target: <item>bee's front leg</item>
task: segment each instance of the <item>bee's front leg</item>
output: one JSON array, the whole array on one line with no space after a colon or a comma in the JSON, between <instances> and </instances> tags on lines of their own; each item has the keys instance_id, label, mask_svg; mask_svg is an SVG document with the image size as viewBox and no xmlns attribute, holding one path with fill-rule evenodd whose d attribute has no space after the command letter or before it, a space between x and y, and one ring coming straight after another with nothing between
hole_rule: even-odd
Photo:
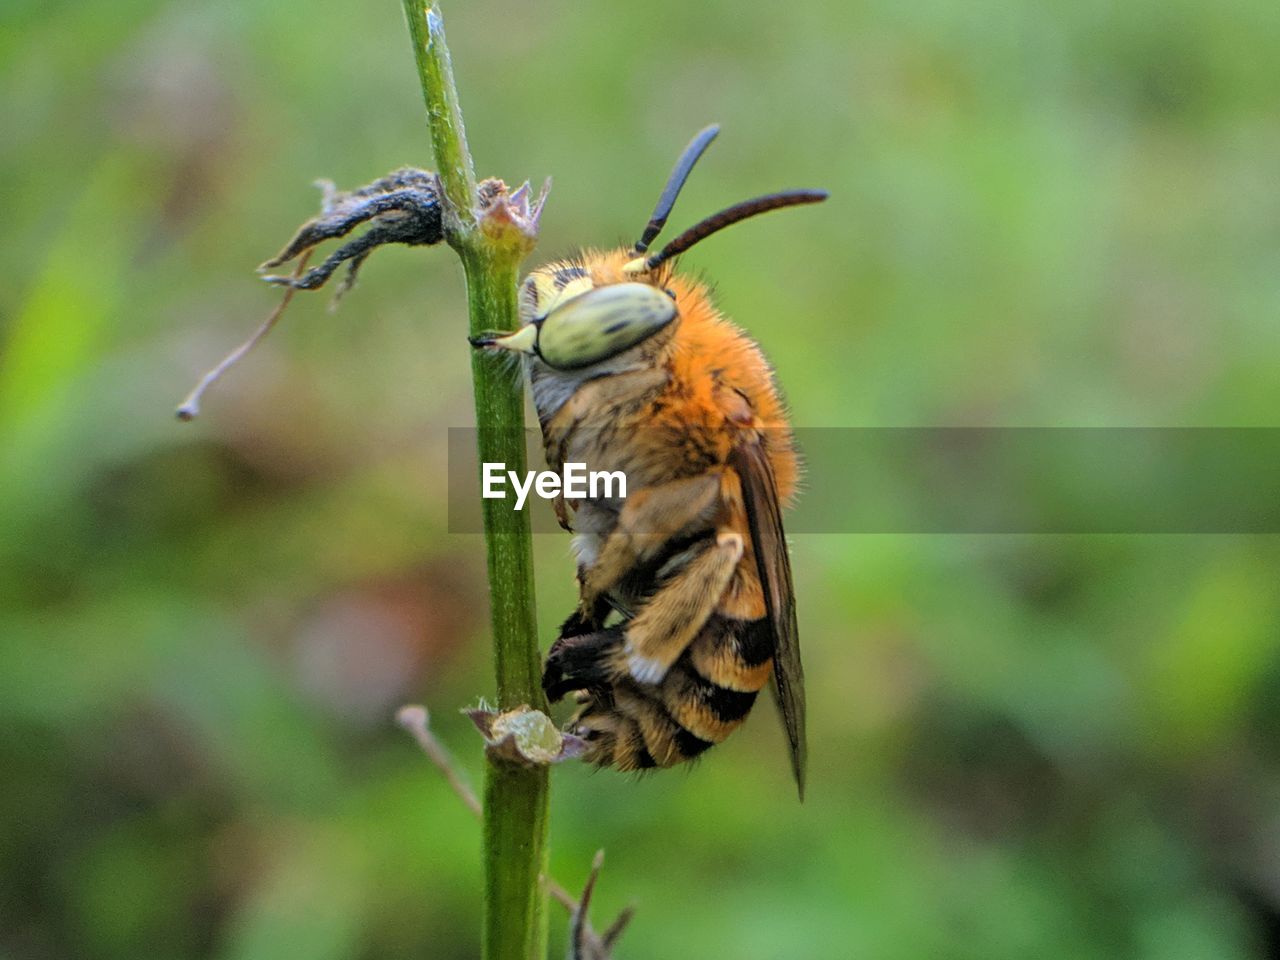
<instances>
[{"instance_id":1,"label":"bee's front leg","mask_svg":"<svg viewBox=\"0 0 1280 960\"><path fill-rule=\"evenodd\" d=\"M609 615L611 608L605 597L599 597L587 609L580 605L564 622L560 628L558 641L583 635L601 630L605 620Z\"/></svg>"},{"instance_id":2,"label":"bee's front leg","mask_svg":"<svg viewBox=\"0 0 1280 960\"><path fill-rule=\"evenodd\" d=\"M548 652L542 679L542 687L551 701L557 701L570 692L609 684L614 676L613 662L623 643L623 626L570 636L563 636L555 642Z\"/></svg>"},{"instance_id":3,"label":"bee's front leg","mask_svg":"<svg viewBox=\"0 0 1280 960\"><path fill-rule=\"evenodd\" d=\"M573 532L573 528L569 512L569 506L563 494L558 494L552 502L553 509L558 522L562 529L569 532Z\"/></svg>"}]
</instances>

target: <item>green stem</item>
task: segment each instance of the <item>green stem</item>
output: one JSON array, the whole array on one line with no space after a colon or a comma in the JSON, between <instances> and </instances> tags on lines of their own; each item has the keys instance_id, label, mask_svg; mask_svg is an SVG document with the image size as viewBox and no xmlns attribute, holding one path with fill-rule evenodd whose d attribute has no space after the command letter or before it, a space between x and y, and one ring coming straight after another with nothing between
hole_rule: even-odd
<instances>
[{"instance_id":1,"label":"green stem","mask_svg":"<svg viewBox=\"0 0 1280 960\"><path fill-rule=\"evenodd\" d=\"M475 211L476 183L473 164L466 136L441 15L434 5L408 0L403 1L428 117L437 169L447 200L446 208L458 218L454 232L473 232L476 225Z\"/></svg>"},{"instance_id":2,"label":"green stem","mask_svg":"<svg viewBox=\"0 0 1280 960\"><path fill-rule=\"evenodd\" d=\"M487 762L484 799L484 831L486 888L483 955L488 960L540 960L546 953L545 900L539 877L546 872L549 777L548 767L520 767L494 760ZM505 501L483 500L483 506L499 709L509 710L524 704L544 711L548 708L540 685L541 667L537 643L530 528L526 513L513 511ZM526 467L521 382L491 356L477 351L472 354L480 462L500 462L523 474ZM472 332L514 328L516 270L500 269L464 255Z\"/></svg>"},{"instance_id":3,"label":"green stem","mask_svg":"<svg viewBox=\"0 0 1280 960\"><path fill-rule=\"evenodd\" d=\"M518 324L517 289L519 264L533 243L528 231L513 230L508 219L495 218L496 229L484 230L469 151L439 9L416 0L403 0L426 106L445 209L447 238L464 262L471 333L515 329ZM519 767L490 759L487 764L484 801L484 831L486 887L483 948L485 960L541 960L546 950L545 897L539 878L546 870L549 779L547 767ZM502 711L525 705L545 711L547 706L540 685L540 659L537 640L529 514L515 511L501 501L483 500L483 508L498 704ZM504 364L480 350L472 356L479 462L501 462L523 474L525 455L522 385Z\"/></svg>"}]
</instances>

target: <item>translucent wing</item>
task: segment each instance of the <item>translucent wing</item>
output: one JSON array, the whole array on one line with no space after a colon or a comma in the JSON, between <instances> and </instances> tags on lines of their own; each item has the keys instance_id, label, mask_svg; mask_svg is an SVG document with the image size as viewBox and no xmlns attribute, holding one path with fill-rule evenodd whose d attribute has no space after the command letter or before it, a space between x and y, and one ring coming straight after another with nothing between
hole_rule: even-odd
<instances>
[{"instance_id":1,"label":"translucent wing","mask_svg":"<svg viewBox=\"0 0 1280 960\"><path fill-rule=\"evenodd\" d=\"M805 699L791 571L775 480L766 452L757 441L741 443L734 451L732 463L740 478L750 532L774 644L774 664L772 687L789 744L792 768L801 799L804 793L806 762Z\"/></svg>"}]
</instances>

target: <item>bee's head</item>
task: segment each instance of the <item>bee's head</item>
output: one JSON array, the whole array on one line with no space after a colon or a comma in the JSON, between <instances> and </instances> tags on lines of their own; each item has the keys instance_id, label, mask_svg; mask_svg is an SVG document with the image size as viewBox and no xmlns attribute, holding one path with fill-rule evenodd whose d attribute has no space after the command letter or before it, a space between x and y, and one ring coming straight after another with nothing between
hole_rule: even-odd
<instances>
[{"instance_id":1,"label":"bee's head","mask_svg":"<svg viewBox=\"0 0 1280 960\"><path fill-rule=\"evenodd\" d=\"M583 263L553 263L532 272L522 284L520 294L521 328L515 333L471 338L474 346L504 349L532 355L553 369L570 371L589 367L614 358L668 328L678 313L674 294L664 288L660 278L669 270L668 262L708 236L736 222L772 209L825 200L825 191L801 190L772 194L739 203L699 222L654 253L646 256L649 245L659 235L694 164L719 132L715 124L699 132L682 153L642 234L630 251L617 280L602 283Z\"/></svg>"},{"instance_id":2,"label":"bee's head","mask_svg":"<svg viewBox=\"0 0 1280 960\"><path fill-rule=\"evenodd\" d=\"M614 358L668 327L678 314L674 297L659 287L640 281L609 282L594 276L589 268L579 261L550 264L532 272L521 285L519 301L521 328L514 334L494 340L492 346L528 353L556 370L579 370Z\"/></svg>"}]
</instances>

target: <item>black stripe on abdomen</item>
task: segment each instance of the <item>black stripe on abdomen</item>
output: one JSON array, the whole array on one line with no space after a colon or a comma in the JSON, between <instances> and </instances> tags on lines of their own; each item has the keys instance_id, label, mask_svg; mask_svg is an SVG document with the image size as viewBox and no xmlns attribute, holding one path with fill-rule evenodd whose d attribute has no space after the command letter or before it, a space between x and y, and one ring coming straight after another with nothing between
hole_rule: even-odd
<instances>
[{"instance_id":1,"label":"black stripe on abdomen","mask_svg":"<svg viewBox=\"0 0 1280 960\"><path fill-rule=\"evenodd\" d=\"M633 748L632 758L636 769L648 769L655 768L657 764L654 758L645 745L641 736L637 733L633 742Z\"/></svg>"},{"instance_id":2,"label":"black stripe on abdomen","mask_svg":"<svg viewBox=\"0 0 1280 960\"><path fill-rule=\"evenodd\" d=\"M771 659L775 650L775 643L772 630L767 617L752 621L738 621L739 628L735 649L740 660L748 667L756 667Z\"/></svg>"},{"instance_id":3,"label":"black stripe on abdomen","mask_svg":"<svg viewBox=\"0 0 1280 960\"><path fill-rule=\"evenodd\" d=\"M737 691L720 686L697 673L690 665L689 673L694 682L697 695L718 721L725 723L739 722L747 716L754 704L758 691Z\"/></svg>"},{"instance_id":4,"label":"black stripe on abdomen","mask_svg":"<svg viewBox=\"0 0 1280 960\"><path fill-rule=\"evenodd\" d=\"M677 731L675 738L676 745L686 759L691 759L701 754L714 745L711 741L705 740L697 736L678 724L675 724Z\"/></svg>"}]
</instances>

